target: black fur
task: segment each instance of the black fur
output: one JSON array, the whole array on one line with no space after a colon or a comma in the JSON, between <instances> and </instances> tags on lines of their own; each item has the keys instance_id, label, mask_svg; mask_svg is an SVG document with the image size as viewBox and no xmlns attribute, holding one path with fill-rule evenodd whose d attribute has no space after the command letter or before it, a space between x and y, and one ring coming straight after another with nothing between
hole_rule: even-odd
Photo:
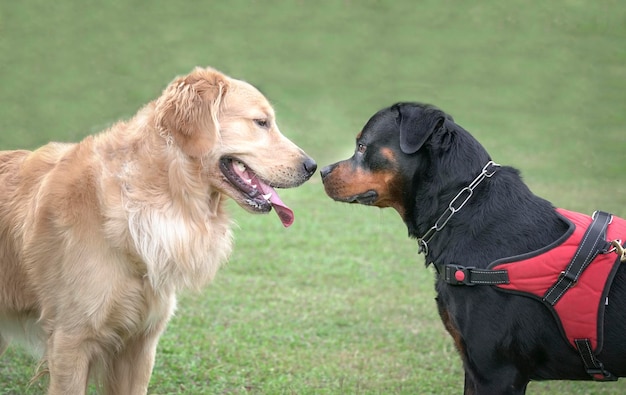
<instances>
[{"instance_id":1,"label":"black fur","mask_svg":"<svg viewBox=\"0 0 626 395\"><path fill-rule=\"evenodd\" d=\"M503 292L489 286L454 286L436 278L437 304L442 320L455 340L465 366L465 394L523 394L529 381L550 379L589 380L577 351L565 340L549 310L537 300ZM370 163L383 146L392 149L395 155L398 178L402 189L400 211L411 238L421 237L437 220L457 193L477 176L490 158L481 144L443 112L431 106L415 103L399 103L380 111L371 118L356 142L367 146L367 155L360 159L354 156L346 161L352 166L375 172L381 170L381 164ZM537 250L559 238L567 228L557 215L551 203L533 194L524 183L516 169L502 166L493 177L480 183L469 201L430 242L427 263L447 264L451 263L484 268L494 260ZM623 265L617 273L609 295L610 304L605 309L604 347L598 357L608 371L618 376L626 376L626 269ZM340 162L322 170L321 175L330 197L332 172Z\"/></svg>"}]
</instances>

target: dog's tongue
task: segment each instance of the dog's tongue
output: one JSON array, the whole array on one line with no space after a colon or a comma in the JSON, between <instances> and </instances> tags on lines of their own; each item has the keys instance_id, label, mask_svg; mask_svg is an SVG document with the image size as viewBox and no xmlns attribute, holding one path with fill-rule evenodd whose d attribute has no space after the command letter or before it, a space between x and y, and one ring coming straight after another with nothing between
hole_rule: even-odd
<instances>
[{"instance_id":1,"label":"dog's tongue","mask_svg":"<svg viewBox=\"0 0 626 395\"><path fill-rule=\"evenodd\" d=\"M259 181L258 185L264 195L271 194L269 201L284 226L285 227L289 227L294 221L294 214L292 210L283 203L279 196L274 189L270 186Z\"/></svg>"}]
</instances>

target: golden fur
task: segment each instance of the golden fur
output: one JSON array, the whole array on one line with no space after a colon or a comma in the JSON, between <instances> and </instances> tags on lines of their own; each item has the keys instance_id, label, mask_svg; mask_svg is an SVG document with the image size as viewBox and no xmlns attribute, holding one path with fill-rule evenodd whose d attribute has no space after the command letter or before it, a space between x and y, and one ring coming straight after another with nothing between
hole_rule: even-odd
<instances>
[{"instance_id":1,"label":"golden fur","mask_svg":"<svg viewBox=\"0 0 626 395\"><path fill-rule=\"evenodd\" d=\"M106 394L142 394L147 392L158 339L175 309L177 290L199 287L211 280L232 249L230 221L224 211L225 196L231 197L250 212L265 211L253 206L220 169L220 160L231 157L242 162L267 184L282 188L300 185L315 171L315 162L279 132L272 108L263 95L249 84L229 77L213 69L198 68L170 83L161 96L141 109L134 117L75 144L50 143L34 151L0 151L0 355L12 338L22 338L40 353L50 375L49 394L79 394L85 391L89 377L95 375Z\"/></svg>"}]
</instances>

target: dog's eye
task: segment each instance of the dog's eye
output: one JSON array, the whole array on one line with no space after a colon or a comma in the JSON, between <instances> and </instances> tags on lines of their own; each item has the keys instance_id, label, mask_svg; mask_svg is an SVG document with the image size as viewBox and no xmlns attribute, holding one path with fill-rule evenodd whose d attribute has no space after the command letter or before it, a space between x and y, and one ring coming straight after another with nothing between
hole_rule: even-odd
<instances>
[{"instance_id":1,"label":"dog's eye","mask_svg":"<svg viewBox=\"0 0 626 395\"><path fill-rule=\"evenodd\" d=\"M262 128L268 128L269 124L269 123L267 119L254 119L255 124L258 126Z\"/></svg>"},{"instance_id":2,"label":"dog's eye","mask_svg":"<svg viewBox=\"0 0 626 395\"><path fill-rule=\"evenodd\" d=\"M366 149L366 146L362 144L358 144L357 149L358 152L362 154L365 153Z\"/></svg>"}]
</instances>

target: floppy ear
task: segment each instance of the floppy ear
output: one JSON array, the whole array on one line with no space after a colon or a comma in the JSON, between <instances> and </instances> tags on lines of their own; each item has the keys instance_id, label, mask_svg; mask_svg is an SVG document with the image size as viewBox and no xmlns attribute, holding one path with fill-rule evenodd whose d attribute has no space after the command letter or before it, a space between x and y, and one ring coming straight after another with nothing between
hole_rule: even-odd
<instances>
[{"instance_id":1,"label":"floppy ear","mask_svg":"<svg viewBox=\"0 0 626 395\"><path fill-rule=\"evenodd\" d=\"M438 109L432 106L427 106L406 104L402 104L397 106L399 112L398 121L400 132L400 146L402 151L407 154L412 154L418 151L429 137L442 126L446 118L445 113Z\"/></svg>"},{"instance_id":2,"label":"floppy ear","mask_svg":"<svg viewBox=\"0 0 626 395\"><path fill-rule=\"evenodd\" d=\"M226 76L213 69L197 68L186 76L178 78L171 82L157 101L156 108L157 125L161 130L169 132L178 146L187 154L194 157L200 157L207 154L219 138L219 125L218 114L222 99L228 88L228 81Z\"/></svg>"}]
</instances>

